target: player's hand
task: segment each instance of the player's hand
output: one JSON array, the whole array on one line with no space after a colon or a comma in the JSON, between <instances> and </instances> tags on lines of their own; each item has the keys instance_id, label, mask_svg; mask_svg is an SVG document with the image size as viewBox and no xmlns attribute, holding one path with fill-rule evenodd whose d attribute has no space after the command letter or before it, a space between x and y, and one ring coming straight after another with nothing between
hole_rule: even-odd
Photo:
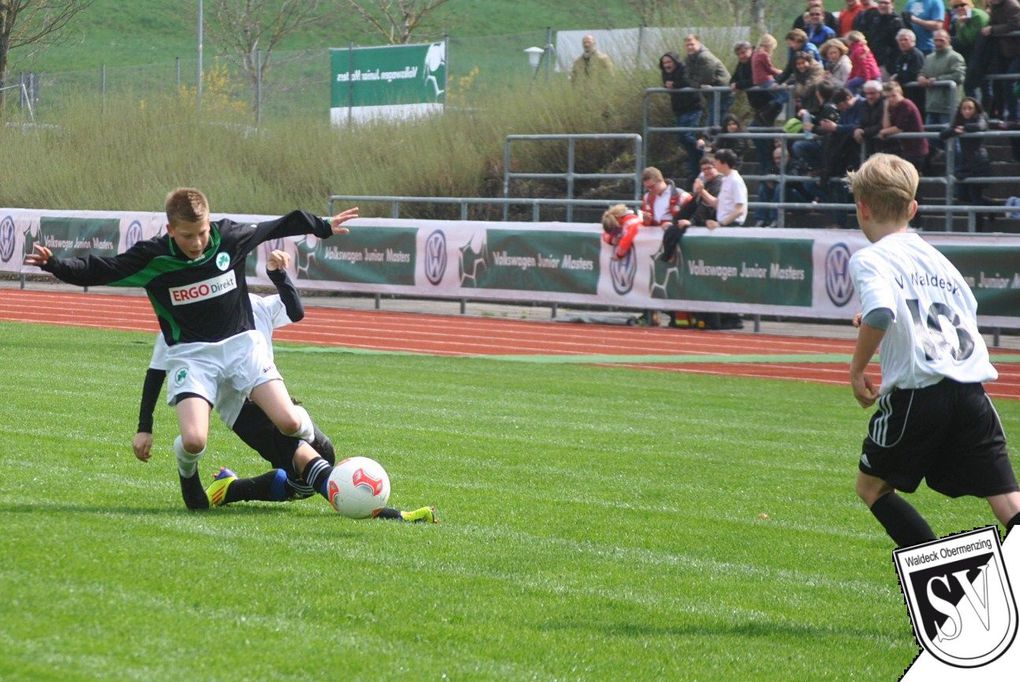
<instances>
[{"instance_id":1,"label":"player's hand","mask_svg":"<svg viewBox=\"0 0 1020 682\"><path fill-rule=\"evenodd\" d=\"M47 263L52 257L52 251L46 247L39 244L34 244L34 253L25 255L24 264L27 265L41 267Z\"/></svg>"},{"instance_id":2,"label":"player's hand","mask_svg":"<svg viewBox=\"0 0 1020 682\"><path fill-rule=\"evenodd\" d=\"M865 373L858 374L851 374L851 386L856 400L863 408L867 408L873 405L878 398L880 386L875 386Z\"/></svg>"},{"instance_id":3,"label":"player's hand","mask_svg":"<svg viewBox=\"0 0 1020 682\"><path fill-rule=\"evenodd\" d=\"M359 217L359 207L354 207L345 210L335 215L330 219L330 223L333 234L346 234L350 231L348 227L343 227L343 223Z\"/></svg>"},{"instance_id":4,"label":"player's hand","mask_svg":"<svg viewBox=\"0 0 1020 682\"><path fill-rule=\"evenodd\" d=\"M857 312L854 316L852 320L852 327L859 328L862 322L863 316L862 312Z\"/></svg>"},{"instance_id":5,"label":"player's hand","mask_svg":"<svg viewBox=\"0 0 1020 682\"><path fill-rule=\"evenodd\" d=\"M151 456L151 450L153 439L152 433L139 432L135 434L132 443L133 451L137 459L143 462L147 462Z\"/></svg>"},{"instance_id":6,"label":"player's hand","mask_svg":"<svg viewBox=\"0 0 1020 682\"><path fill-rule=\"evenodd\" d=\"M287 252L280 250L274 250L268 255L266 267L267 271L282 270L286 270L290 263L290 256Z\"/></svg>"}]
</instances>

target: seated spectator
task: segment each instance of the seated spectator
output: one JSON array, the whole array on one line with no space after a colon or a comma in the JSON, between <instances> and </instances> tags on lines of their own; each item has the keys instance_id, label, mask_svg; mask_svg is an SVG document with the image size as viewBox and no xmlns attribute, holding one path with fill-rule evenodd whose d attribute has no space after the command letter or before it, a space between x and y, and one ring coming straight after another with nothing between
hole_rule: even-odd
<instances>
[{"instance_id":1,"label":"seated spectator","mask_svg":"<svg viewBox=\"0 0 1020 682\"><path fill-rule=\"evenodd\" d=\"M821 60L820 54L816 46L808 41L807 35L803 30L797 29L793 29L786 34L785 40L787 47L787 63L783 70L776 78L776 82L780 84L784 84L793 77L796 57L799 53L804 52L808 53L815 61L820 62Z\"/></svg>"},{"instance_id":2,"label":"seated spectator","mask_svg":"<svg viewBox=\"0 0 1020 682\"><path fill-rule=\"evenodd\" d=\"M896 37L897 33L905 27L901 15L894 11L893 0L878 0L877 7L877 18L870 31L862 31L866 37L877 62L887 78L895 71L897 58L900 52Z\"/></svg>"},{"instance_id":3,"label":"seated spectator","mask_svg":"<svg viewBox=\"0 0 1020 682\"><path fill-rule=\"evenodd\" d=\"M989 15L985 10L974 6L972 0L951 0L951 18L949 31L951 38L951 45L953 49L964 57L966 63L970 65L982 29L989 24ZM965 94L972 96L978 91L973 83L967 83L965 87Z\"/></svg>"},{"instance_id":4,"label":"seated spectator","mask_svg":"<svg viewBox=\"0 0 1020 682\"><path fill-rule=\"evenodd\" d=\"M916 45L921 52L926 55L934 51L933 35L934 31L944 28L945 12L945 5L944 0L907 0L904 13L906 28L911 29L916 37Z\"/></svg>"},{"instance_id":5,"label":"seated spectator","mask_svg":"<svg viewBox=\"0 0 1020 682\"><path fill-rule=\"evenodd\" d=\"M867 108L867 101L845 88L840 88L834 93L831 100L838 111L838 117L835 121L825 120L820 121L818 127L819 134L825 134L822 154L824 162L819 181L822 191L830 203L852 203L845 184L830 180L844 178L848 171L856 170L861 162L860 144L855 139L854 132L860 126L862 117ZM840 210L831 212L832 227L846 228L847 212Z\"/></svg>"},{"instance_id":6,"label":"seated spectator","mask_svg":"<svg viewBox=\"0 0 1020 682\"><path fill-rule=\"evenodd\" d=\"M752 77L754 86L762 88L776 90L773 94L764 93L766 99L754 100L762 103L762 107L755 109L755 121L760 125L771 127L774 123L788 97L786 90L778 88L776 79L782 72L772 63L772 55L778 43L772 35L765 33L759 38L758 45L751 58Z\"/></svg>"},{"instance_id":7,"label":"seated spectator","mask_svg":"<svg viewBox=\"0 0 1020 682\"><path fill-rule=\"evenodd\" d=\"M728 137L727 134L731 134L745 132L744 126L735 114L729 113L723 119L721 128L713 127L708 130L713 136L708 140L699 140L699 145L703 152L709 152L714 154L721 149L732 149L742 160L750 149L749 140L742 138Z\"/></svg>"},{"instance_id":8,"label":"seated spectator","mask_svg":"<svg viewBox=\"0 0 1020 682\"><path fill-rule=\"evenodd\" d=\"M723 226L742 226L747 217L748 207L748 193L746 185L738 170L740 159L730 149L721 149L715 158L715 164L722 178L719 194L706 204L714 204L716 211L716 217L706 222L707 227L712 228Z\"/></svg>"},{"instance_id":9,"label":"seated spectator","mask_svg":"<svg viewBox=\"0 0 1020 682\"><path fill-rule=\"evenodd\" d=\"M982 137L975 138L962 138L958 140L960 151L957 156L953 172L957 180L989 176L991 172L989 156ZM988 121L980 104L974 98L964 97L955 111L953 119L940 134L941 139L946 140L968 133L985 132L988 128ZM985 197L983 184L960 183L956 185L956 200L963 205L981 206L989 203ZM977 213L976 221L979 231L993 214Z\"/></svg>"},{"instance_id":10,"label":"seated spectator","mask_svg":"<svg viewBox=\"0 0 1020 682\"><path fill-rule=\"evenodd\" d=\"M919 74L924 64L925 55L916 47L916 35L910 29L901 29L896 36L899 52L890 80L896 81L922 114L924 110L924 91L915 86Z\"/></svg>"},{"instance_id":11,"label":"seated spectator","mask_svg":"<svg viewBox=\"0 0 1020 682\"><path fill-rule=\"evenodd\" d=\"M676 127L685 128L697 128L700 124L703 112L703 103L700 95L695 92L670 92L670 99ZM676 52L667 52L660 57L659 64L663 87L672 90L689 89L691 86L686 77L685 66ZM697 134L693 131L682 131L677 134L679 142L686 153L689 171L692 178L698 171L698 161L701 155L697 147Z\"/></svg>"},{"instance_id":12,"label":"seated spectator","mask_svg":"<svg viewBox=\"0 0 1020 682\"><path fill-rule=\"evenodd\" d=\"M934 32L933 39L935 47L934 51L926 57L916 82L925 90L925 124L930 125L946 125L956 111L966 72L966 66L963 57L950 47L950 37L947 31L941 29ZM948 87L934 83L948 81L955 83L956 87Z\"/></svg>"},{"instance_id":13,"label":"seated spectator","mask_svg":"<svg viewBox=\"0 0 1020 682\"><path fill-rule=\"evenodd\" d=\"M915 104L904 96L902 88L898 82L892 81L883 85L885 100L885 110L883 118L883 126L879 133L879 137L884 143L883 152L897 155L909 161L920 173L924 169L929 151L928 140L924 138L890 139L895 135L902 133L915 133L924 132L921 115Z\"/></svg>"},{"instance_id":14,"label":"seated spectator","mask_svg":"<svg viewBox=\"0 0 1020 682\"><path fill-rule=\"evenodd\" d=\"M838 30L838 20L835 14L829 11L824 10L824 0L808 0L805 9L794 21L790 28L804 30L808 15L812 8L818 7L823 9L824 17L824 23L836 33Z\"/></svg>"},{"instance_id":15,"label":"seated spectator","mask_svg":"<svg viewBox=\"0 0 1020 682\"><path fill-rule=\"evenodd\" d=\"M831 39L821 46L821 53L823 57L823 65L829 80L837 87L844 87L850 77L852 65L848 56L848 49L845 43L839 39Z\"/></svg>"},{"instance_id":16,"label":"seated spectator","mask_svg":"<svg viewBox=\"0 0 1020 682\"><path fill-rule=\"evenodd\" d=\"M772 204L782 202L779 182L775 180L764 180L759 182L757 199L759 203ZM776 225L778 218L778 210L770 206L761 206L754 209L753 216L755 221L754 226L759 227L772 227ZM781 144L773 145L770 162L761 167L761 174L766 175L772 175L777 176L782 174L783 164L783 148Z\"/></svg>"},{"instance_id":17,"label":"seated spectator","mask_svg":"<svg viewBox=\"0 0 1020 682\"><path fill-rule=\"evenodd\" d=\"M883 121L885 105L882 92L882 83L876 80L865 82L862 86L864 101L860 111L860 118L857 125L852 134L855 141L864 147L864 155L867 157L881 150L878 136L883 126Z\"/></svg>"},{"instance_id":18,"label":"seated spectator","mask_svg":"<svg viewBox=\"0 0 1020 682\"><path fill-rule=\"evenodd\" d=\"M701 174L693 181L691 193L694 197L693 209L689 203L686 208L690 208L690 215L685 209L681 214L677 222L682 227L693 225L703 226L715 217L715 199L718 195L722 184L722 178L712 156L704 156L700 163Z\"/></svg>"},{"instance_id":19,"label":"seated spectator","mask_svg":"<svg viewBox=\"0 0 1020 682\"><path fill-rule=\"evenodd\" d=\"M795 110L804 108L813 109L815 105L813 95L815 86L824 80L825 73L823 68L810 52L800 52L795 56L793 75L791 79L792 87L792 93Z\"/></svg>"},{"instance_id":20,"label":"seated spectator","mask_svg":"<svg viewBox=\"0 0 1020 682\"><path fill-rule=\"evenodd\" d=\"M849 58L852 66L849 77L846 82L846 87L855 93L866 80L876 80L881 78L881 72L873 54L868 45L867 40L861 32L852 30L846 36L849 47Z\"/></svg>"},{"instance_id":21,"label":"seated spectator","mask_svg":"<svg viewBox=\"0 0 1020 682\"><path fill-rule=\"evenodd\" d=\"M807 36L809 42L810 42L820 49L823 44L836 37L836 31L824 24L824 8L817 6L809 9L807 13L807 19L803 30Z\"/></svg>"},{"instance_id":22,"label":"seated spectator","mask_svg":"<svg viewBox=\"0 0 1020 682\"><path fill-rule=\"evenodd\" d=\"M791 147L791 154L797 168L803 174L818 175L824 164L823 153L824 137L834 130L840 113L830 100L836 89L829 81L822 81L814 89L815 103L813 107L800 109L796 114L802 120L804 131L812 134L803 139L795 140ZM823 127L822 123L829 123Z\"/></svg>"}]
</instances>

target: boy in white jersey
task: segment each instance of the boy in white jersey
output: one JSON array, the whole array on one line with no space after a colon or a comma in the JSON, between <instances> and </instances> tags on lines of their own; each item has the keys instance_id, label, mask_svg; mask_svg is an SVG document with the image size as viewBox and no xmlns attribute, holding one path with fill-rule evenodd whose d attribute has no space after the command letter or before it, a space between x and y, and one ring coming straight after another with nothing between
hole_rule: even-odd
<instances>
[{"instance_id":1,"label":"boy in white jersey","mask_svg":"<svg viewBox=\"0 0 1020 682\"><path fill-rule=\"evenodd\" d=\"M1008 458L1005 438L998 416L981 383L998 378L976 323L976 300L958 270L939 252L906 227L916 212L917 170L898 155L875 154L848 177L861 229L872 244L854 254L850 262L851 277L861 300L861 311L854 319L859 331L849 375L854 396L865 409L878 401L878 411L872 416L860 459L856 491L895 542L902 547L936 539L924 518L895 491L914 492L923 477L929 487L950 497L970 495L986 498L999 521L1009 529L1020 523L1020 492ZM864 371L877 350L880 354L881 384L876 386Z\"/></svg>"}]
</instances>

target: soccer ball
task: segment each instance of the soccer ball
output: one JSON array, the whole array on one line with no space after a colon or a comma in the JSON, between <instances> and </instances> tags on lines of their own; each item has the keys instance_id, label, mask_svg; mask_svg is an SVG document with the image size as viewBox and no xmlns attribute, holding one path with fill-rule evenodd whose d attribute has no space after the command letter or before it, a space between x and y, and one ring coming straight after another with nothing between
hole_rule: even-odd
<instances>
[{"instance_id":1,"label":"soccer ball","mask_svg":"<svg viewBox=\"0 0 1020 682\"><path fill-rule=\"evenodd\" d=\"M348 518L361 519L373 516L386 505L390 494L390 482L387 473L381 465L373 459L358 456L345 459L335 466L328 480L327 488L329 501L336 511Z\"/></svg>"}]
</instances>

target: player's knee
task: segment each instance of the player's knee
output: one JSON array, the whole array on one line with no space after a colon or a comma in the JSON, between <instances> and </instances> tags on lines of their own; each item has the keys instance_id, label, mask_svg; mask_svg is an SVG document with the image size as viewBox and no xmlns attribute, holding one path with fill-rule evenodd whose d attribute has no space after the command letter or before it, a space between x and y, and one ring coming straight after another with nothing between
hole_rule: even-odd
<instances>
[{"instance_id":1,"label":"player's knee","mask_svg":"<svg viewBox=\"0 0 1020 682\"><path fill-rule=\"evenodd\" d=\"M184 433L181 438L181 443L185 451L192 454L196 454L202 452L206 446L207 439L199 434L188 434Z\"/></svg>"},{"instance_id":2,"label":"player's knee","mask_svg":"<svg viewBox=\"0 0 1020 682\"><path fill-rule=\"evenodd\" d=\"M890 486L880 479L862 473L858 475L856 483L856 492L859 498L870 508L879 498L893 490Z\"/></svg>"},{"instance_id":3,"label":"player's knee","mask_svg":"<svg viewBox=\"0 0 1020 682\"><path fill-rule=\"evenodd\" d=\"M298 432L301 428L302 424L297 414L289 414L281 417L279 422L277 424L278 429L283 433L289 435Z\"/></svg>"}]
</instances>

